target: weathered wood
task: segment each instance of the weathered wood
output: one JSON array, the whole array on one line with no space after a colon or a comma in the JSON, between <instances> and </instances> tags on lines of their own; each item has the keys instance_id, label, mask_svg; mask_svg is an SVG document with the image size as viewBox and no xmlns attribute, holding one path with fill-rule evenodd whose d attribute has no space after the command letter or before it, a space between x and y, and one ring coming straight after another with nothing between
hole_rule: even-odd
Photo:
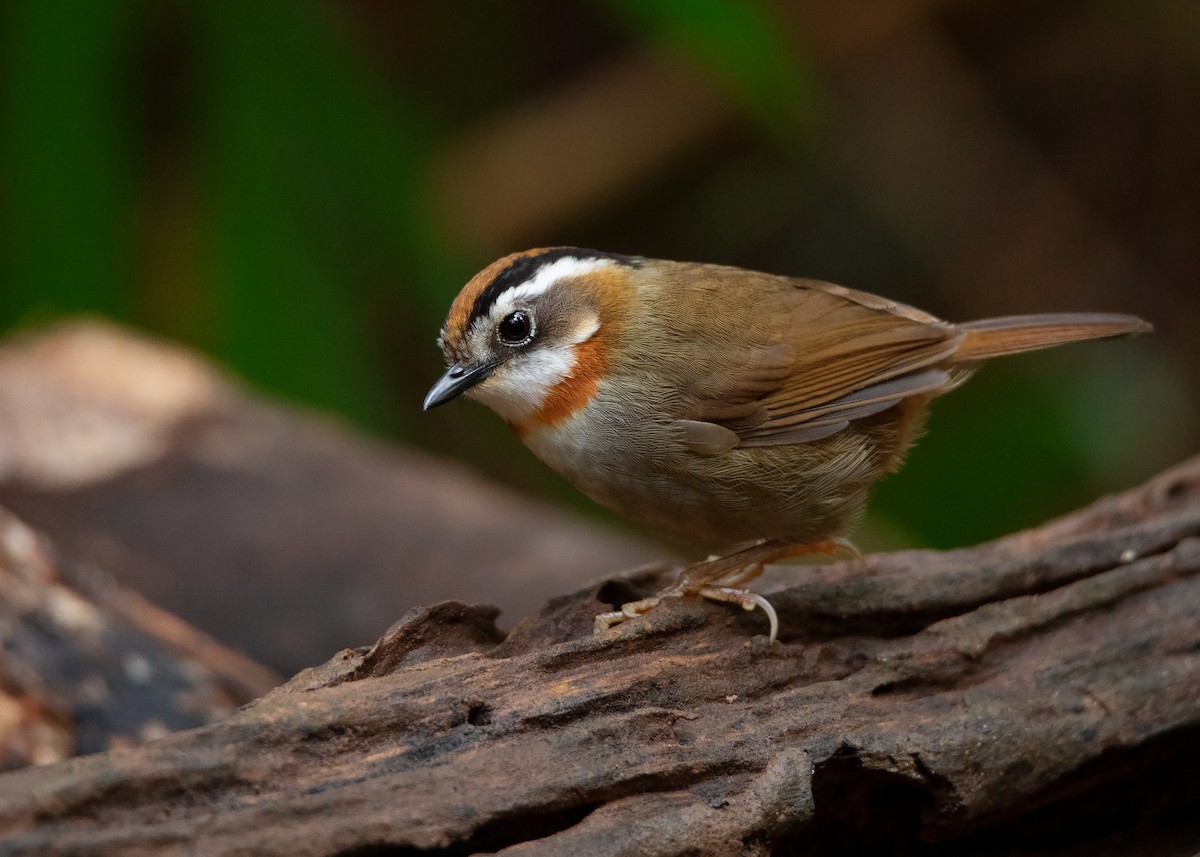
<instances>
[{"instance_id":1,"label":"weathered wood","mask_svg":"<svg viewBox=\"0 0 1200 857\"><path fill-rule=\"evenodd\" d=\"M796 584L772 595L784 626L781 644L766 645L763 616L705 603L675 602L597 638L590 635L592 614L660 583L660 568L554 600L501 641L492 610L447 603L410 612L370 650L347 650L224 720L129 750L76 759L0 776L0 829L8 854L172 853L325 855L416 854L606 855L876 853L1192 854L1200 839L1200 457L1133 491L1041 528L967 550L901 552L825 567L795 569Z\"/></svg>"},{"instance_id":2,"label":"weathered wood","mask_svg":"<svg viewBox=\"0 0 1200 857\"><path fill-rule=\"evenodd\" d=\"M77 754L136 744L172 732L212 722L270 690L280 681L274 674L115 583L100 570L67 569L46 539L0 507L0 769L47 763Z\"/></svg>"}]
</instances>

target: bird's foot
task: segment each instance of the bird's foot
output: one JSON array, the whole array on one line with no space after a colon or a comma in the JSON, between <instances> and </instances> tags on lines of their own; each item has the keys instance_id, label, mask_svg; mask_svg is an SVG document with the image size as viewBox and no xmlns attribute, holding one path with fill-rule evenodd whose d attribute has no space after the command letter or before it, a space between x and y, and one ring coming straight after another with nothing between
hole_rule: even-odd
<instances>
[{"instance_id":1,"label":"bird's foot","mask_svg":"<svg viewBox=\"0 0 1200 857\"><path fill-rule=\"evenodd\" d=\"M776 612L768 600L763 596L751 591L734 587L710 586L703 587L698 594L702 597L716 602L737 604L747 611L752 611L756 608L760 608L769 620L769 643L774 643L778 637L779 624Z\"/></svg>"},{"instance_id":2,"label":"bird's foot","mask_svg":"<svg viewBox=\"0 0 1200 857\"><path fill-rule=\"evenodd\" d=\"M779 624L776 612L771 604L763 596L748 590L727 586L706 585L694 594L715 602L736 604L749 611L759 608L765 613L769 621L769 642L775 642L778 635ZM642 616L662 603L662 599L670 597L682 597L682 593L668 593L664 591L658 595L624 604L620 610L597 614L594 620L594 634L601 634L616 625Z\"/></svg>"},{"instance_id":3,"label":"bird's foot","mask_svg":"<svg viewBox=\"0 0 1200 857\"><path fill-rule=\"evenodd\" d=\"M762 573L766 563L818 553L832 557L841 551L861 560L864 556L849 540L839 537L831 537L817 542L799 545L773 540L766 540L726 556L713 558L684 569L673 583L651 597L623 604L620 610L598 614L594 621L594 633L599 634L620 623L640 617L659 605L665 597L697 596L718 602L738 604L746 610L762 609L770 623L770 642L777 640L779 624L775 610L764 597L742 587Z\"/></svg>"},{"instance_id":4,"label":"bird's foot","mask_svg":"<svg viewBox=\"0 0 1200 857\"><path fill-rule=\"evenodd\" d=\"M662 594L635 601L625 603L620 610L597 614L594 619L594 634L600 634L614 626L630 619L638 618L660 604L663 596Z\"/></svg>"}]
</instances>

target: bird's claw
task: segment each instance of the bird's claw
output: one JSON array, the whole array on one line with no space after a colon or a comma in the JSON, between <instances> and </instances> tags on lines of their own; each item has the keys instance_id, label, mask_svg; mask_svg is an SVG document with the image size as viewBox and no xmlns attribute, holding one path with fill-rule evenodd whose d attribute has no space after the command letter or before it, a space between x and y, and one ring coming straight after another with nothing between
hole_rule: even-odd
<instances>
[{"instance_id":1,"label":"bird's claw","mask_svg":"<svg viewBox=\"0 0 1200 857\"><path fill-rule=\"evenodd\" d=\"M652 597L624 604L620 610L598 614L594 622L594 633L600 634L617 624L640 617L669 597L700 596L714 601L737 604L749 611L760 608L766 615L770 625L769 638L772 643L777 640L779 624L776 611L764 597L741 587L761 574L766 563L818 553L832 557L842 551L861 562L863 554L847 538L829 537L819 541L805 544L791 544L776 540L763 540L743 550L721 557L715 557L684 569L672 584Z\"/></svg>"},{"instance_id":2,"label":"bird's claw","mask_svg":"<svg viewBox=\"0 0 1200 857\"><path fill-rule=\"evenodd\" d=\"M758 607L765 613L769 621L769 642L775 642L778 634L779 624L776 612L771 604L762 596L747 590L717 586L704 586L694 594L712 601L737 604L749 612ZM659 605L665 597L681 597L674 593L658 595L624 604L620 610L596 614L594 621L594 634L599 635L616 625L642 616Z\"/></svg>"},{"instance_id":3,"label":"bird's claw","mask_svg":"<svg viewBox=\"0 0 1200 857\"><path fill-rule=\"evenodd\" d=\"M614 626L630 619L638 618L661 603L662 596L654 596L644 599L625 603L620 610L596 614L594 621L594 634L600 634Z\"/></svg>"},{"instance_id":4,"label":"bird's claw","mask_svg":"<svg viewBox=\"0 0 1200 857\"><path fill-rule=\"evenodd\" d=\"M839 550L847 554L855 561L862 561L866 558L859 548L851 541L847 538L843 537L832 537L827 540L835 549L828 554L834 557Z\"/></svg>"},{"instance_id":5,"label":"bird's claw","mask_svg":"<svg viewBox=\"0 0 1200 857\"><path fill-rule=\"evenodd\" d=\"M762 610L769 620L769 643L773 643L777 640L779 625L778 618L775 610L768 600L760 594L747 590L729 587L707 586L698 591L700 596L717 602L737 604L747 611L752 611L757 608Z\"/></svg>"}]
</instances>

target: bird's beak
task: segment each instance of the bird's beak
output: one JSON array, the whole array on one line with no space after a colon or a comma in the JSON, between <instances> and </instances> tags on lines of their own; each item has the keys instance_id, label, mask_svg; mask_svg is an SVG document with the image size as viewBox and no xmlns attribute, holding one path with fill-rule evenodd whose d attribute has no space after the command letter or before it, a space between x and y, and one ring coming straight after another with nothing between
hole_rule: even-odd
<instances>
[{"instance_id":1,"label":"bird's beak","mask_svg":"<svg viewBox=\"0 0 1200 857\"><path fill-rule=\"evenodd\" d=\"M451 366L429 391L424 401L423 410L428 410L452 399L489 377L496 367L496 363L487 363L480 366L467 368L457 364Z\"/></svg>"}]
</instances>

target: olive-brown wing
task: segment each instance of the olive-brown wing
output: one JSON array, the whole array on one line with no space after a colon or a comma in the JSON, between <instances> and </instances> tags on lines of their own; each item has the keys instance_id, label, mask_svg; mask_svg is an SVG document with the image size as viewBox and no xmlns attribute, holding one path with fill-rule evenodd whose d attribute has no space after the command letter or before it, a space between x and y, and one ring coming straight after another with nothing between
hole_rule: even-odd
<instances>
[{"instance_id":1,"label":"olive-brown wing","mask_svg":"<svg viewBox=\"0 0 1200 857\"><path fill-rule=\"evenodd\" d=\"M718 369L696 386L702 392L679 424L690 448L705 454L717 454L735 446L765 446L808 442L829 436L856 420L882 411L911 396L939 392L954 384L958 374L947 366L964 333L919 310L839 286L808 280L786 280L787 287L765 291L755 311L768 320L762 344L743 350L743 360Z\"/></svg>"}]
</instances>

